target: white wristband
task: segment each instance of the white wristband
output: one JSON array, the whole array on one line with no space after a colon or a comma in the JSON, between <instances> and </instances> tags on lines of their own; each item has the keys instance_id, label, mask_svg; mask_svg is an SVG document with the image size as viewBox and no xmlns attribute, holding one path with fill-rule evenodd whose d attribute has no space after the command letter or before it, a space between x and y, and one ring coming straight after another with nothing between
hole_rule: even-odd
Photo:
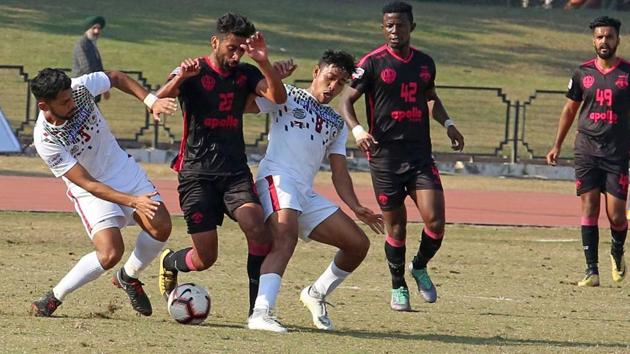
<instances>
[{"instance_id":1,"label":"white wristband","mask_svg":"<svg viewBox=\"0 0 630 354\"><path fill-rule=\"evenodd\" d=\"M444 127L448 129L449 127L454 126L455 126L455 125L454 121L449 118L444 121Z\"/></svg>"},{"instance_id":2,"label":"white wristband","mask_svg":"<svg viewBox=\"0 0 630 354\"><path fill-rule=\"evenodd\" d=\"M151 93L150 93L144 98L143 102L147 107L151 109L153 105L158 99L158 97Z\"/></svg>"},{"instance_id":3,"label":"white wristband","mask_svg":"<svg viewBox=\"0 0 630 354\"><path fill-rule=\"evenodd\" d=\"M358 141L358 136L359 136L366 132L365 131L363 127L361 125L357 125L353 128L352 129L352 133L356 141L357 139Z\"/></svg>"}]
</instances>

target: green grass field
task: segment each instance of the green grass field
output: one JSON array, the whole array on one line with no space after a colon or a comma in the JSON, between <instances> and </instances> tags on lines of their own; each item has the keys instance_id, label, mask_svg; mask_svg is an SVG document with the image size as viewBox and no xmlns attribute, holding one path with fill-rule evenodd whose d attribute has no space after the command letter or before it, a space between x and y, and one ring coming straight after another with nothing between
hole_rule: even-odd
<instances>
[{"instance_id":1,"label":"green grass field","mask_svg":"<svg viewBox=\"0 0 630 354\"><path fill-rule=\"evenodd\" d=\"M382 238L369 233L372 246L366 261L329 299L336 306L329 311L338 330L331 334L313 329L308 312L298 301L299 290L315 279L331 260L335 250L321 245L300 243L285 275L277 307L278 318L292 331L284 336L250 331L244 328L247 304L245 267L246 255L244 238L234 223L228 222L220 231L220 256L215 266L208 271L182 276L181 280L198 282L209 289L213 303L210 317L203 325L195 327L179 325L170 319L158 294L156 279L157 266L152 264L142 278L154 305L154 315L149 318L135 316L124 293L109 284L110 272L69 296L53 318L28 317L29 302L52 287L79 258L91 249L77 215L62 213L0 213L0 264L4 270L0 290L0 352L105 352L109 353L216 352L348 353L461 352L488 353L508 352L531 353L563 352L620 353L630 351L627 334L630 329L628 317L630 291L627 284L612 285L606 253L610 243L603 236L600 249L602 287L586 289L574 285L581 275L582 253L577 231L572 229L448 226L445 244L429 267L441 297L436 304L423 304L415 291L412 295L413 313L395 313L389 310L389 278L382 249ZM174 231L169 244L172 248L188 244L183 219L174 217ZM409 225L408 260L412 255L420 225ZM124 233L129 250L134 241L137 228L127 228Z\"/></svg>"},{"instance_id":2,"label":"green grass field","mask_svg":"<svg viewBox=\"0 0 630 354\"><path fill-rule=\"evenodd\" d=\"M293 78L308 79L311 67L321 52L328 48L344 49L359 57L383 42L379 28L381 1L369 0L357 2L324 0L315 2L282 0L266 1L187 1L180 6L164 0L137 3L118 0L93 4L72 0L50 2L5 0L0 5L0 64L22 64L31 76L44 66L70 67L73 44L82 32L81 23L87 14L100 13L109 20L98 46L108 69L141 70L152 85L162 83L167 73L184 58L205 55L209 50L207 44L215 18L227 11L241 12L249 16L266 35L272 59L294 57L299 67ZM434 57L438 65L438 84L503 87L511 100L524 100L536 89L564 90L571 72L579 63L594 56L587 23L601 12L529 9L414 2L417 27L412 43ZM467 138L467 152L491 154L502 138L505 107L493 93L463 93L456 90L441 90L441 96ZM527 139L538 155L543 154L552 142L558 117L564 98L556 95L549 100L536 102L538 113L528 115ZM102 103L103 109L118 138L133 138L144 122L142 106L131 99L115 93L111 101ZM16 72L0 70L3 85L0 96L0 104L15 127L24 117L24 85ZM265 124L259 117L246 117L246 140L252 143ZM448 151L448 143L439 127L433 131L435 151ZM182 130L176 117L167 124L178 140ZM630 14L612 12L625 23L630 23ZM623 41L618 54L626 57L630 50ZM141 137L140 142L148 143L152 137L150 131ZM169 136L161 133L159 141L168 142ZM565 156L571 156L571 149L564 149Z\"/></svg>"}]
</instances>

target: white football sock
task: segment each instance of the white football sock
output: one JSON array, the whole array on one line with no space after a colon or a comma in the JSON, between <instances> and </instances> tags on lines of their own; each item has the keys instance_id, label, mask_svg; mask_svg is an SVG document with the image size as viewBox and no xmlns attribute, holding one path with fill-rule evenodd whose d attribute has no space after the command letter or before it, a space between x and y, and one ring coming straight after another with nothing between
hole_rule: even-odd
<instances>
[{"instance_id":1,"label":"white football sock","mask_svg":"<svg viewBox=\"0 0 630 354\"><path fill-rule=\"evenodd\" d=\"M257 297L254 305L254 309L273 309L275 306L276 299L280 288L282 279L280 275L275 273L260 274L259 284L259 288Z\"/></svg>"},{"instance_id":2,"label":"white football sock","mask_svg":"<svg viewBox=\"0 0 630 354\"><path fill-rule=\"evenodd\" d=\"M54 297L63 302L64 297L85 284L97 278L105 272L98 259L96 252L92 252L83 256L79 261L61 280L53 289Z\"/></svg>"},{"instance_id":3,"label":"white football sock","mask_svg":"<svg viewBox=\"0 0 630 354\"><path fill-rule=\"evenodd\" d=\"M329 266L313 284L310 290L316 294L311 293L311 295L315 295L326 296L330 294L337 286L345 280L350 273L339 268L336 265L333 260Z\"/></svg>"},{"instance_id":4,"label":"white football sock","mask_svg":"<svg viewBox=\"0 0 630 354\"><path fill-rule=\"evenodd\" d=\"M156 258L160 253L166 243L155 239L145 231L141 231L138 236L135 247L132 254L124 265L125 273L130 277L137 279L140 272L148 266L152 260Z\"/></svg>"}]
</instances>

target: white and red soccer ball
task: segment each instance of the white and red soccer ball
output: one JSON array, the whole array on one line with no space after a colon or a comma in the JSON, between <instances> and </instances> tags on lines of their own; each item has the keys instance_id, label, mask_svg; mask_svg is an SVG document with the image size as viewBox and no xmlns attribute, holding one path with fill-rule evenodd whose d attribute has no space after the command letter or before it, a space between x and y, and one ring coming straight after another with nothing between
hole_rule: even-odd
<instances>
[{"instance_id":1,"label":"white and red soccer ball","mask_svg":"<svg viewBox=\"0 0 630 354\"><path fill-rule=\"evenodd\" d=\"M178 285L169 295L167 308L170 315L174 320L180 323L194 325L202 323L208 317L211 306L211 300L209 294L204 288L192 283Z\"/></svg>"}]
</instances>

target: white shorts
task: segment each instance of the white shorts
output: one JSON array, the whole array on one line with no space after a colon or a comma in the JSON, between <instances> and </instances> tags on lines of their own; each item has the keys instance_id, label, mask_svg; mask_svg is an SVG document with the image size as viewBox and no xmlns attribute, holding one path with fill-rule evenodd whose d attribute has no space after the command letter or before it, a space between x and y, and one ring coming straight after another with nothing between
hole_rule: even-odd
<instances>
[{"instance_id":1,"label":"white shorts","mask_svg":"<svg viewBox=\"0 0 630 354\"><path fill-rule=\"evenodd\" d=\"M299 237L305 241L310 241L309 236L314 229L322 222L339 209L339 207L320 195L314 192L311 187L304 186L297 183L292 178L280 175L274 175L265 177L256 181L256 187L264 212L265 222L271 214L281 209L292 209L301 213L298 218L299 230Z\"/></svg>"},{"instance_id":2,"label":"white shorts","mask_svg":"<svg viewBox=\"0 0 630 354\"><path fill-rule=\"evenodd\" d=\"M135 221L133 216L135 209L100 199L76 185L73 185L68 188L67 195L73 202L76 209L91 240L98 231L111 227L122 228L129 225L134 225ZM155 192L156 188L148 179L145 173L137 173L136 177L124 186L110 186L118 191L136 196ZM152 199L157 201L161 201L160 195L156 195Z\"/></svg>"}]
</instances>

